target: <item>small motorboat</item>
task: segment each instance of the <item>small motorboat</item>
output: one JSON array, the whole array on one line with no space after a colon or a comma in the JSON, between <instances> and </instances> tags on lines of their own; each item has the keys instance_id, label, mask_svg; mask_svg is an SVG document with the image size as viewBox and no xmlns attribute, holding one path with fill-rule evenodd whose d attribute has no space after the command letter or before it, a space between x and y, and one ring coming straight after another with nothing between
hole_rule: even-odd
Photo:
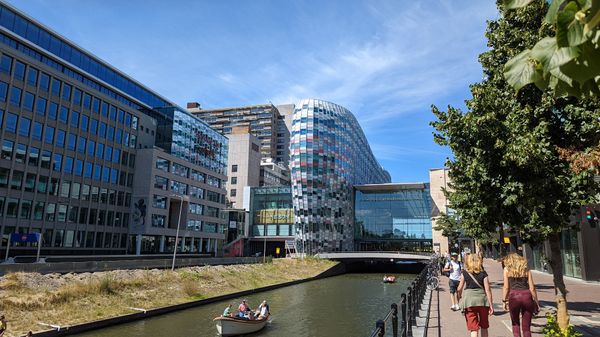
<instances>
[{"instance_id":1,"label":"small motorboat","mask_svg":"<svg viewBox=\"0 0 600 337\"><path fill-rule=\"evenodd\" d=\"M218 331L221 336L233 336L247 334L255 332L260 330L264 328L269 319L270 315L268 315L265 317L260 319L250 320L245 318L235 317L228 317L222 316L214 318L213 321L216 322L216 326Z\"/></svg>"},{"instance_id":2,"label":"small motorboat","mask_svg":"<svg viewBox=\"0 0 600 337\"><path fill-rule=\"evenodd\" d=\"M394 276L384 276L383 281L385 283L395 283L396 281L396 277Z\"/></svg>"}]
</instances>

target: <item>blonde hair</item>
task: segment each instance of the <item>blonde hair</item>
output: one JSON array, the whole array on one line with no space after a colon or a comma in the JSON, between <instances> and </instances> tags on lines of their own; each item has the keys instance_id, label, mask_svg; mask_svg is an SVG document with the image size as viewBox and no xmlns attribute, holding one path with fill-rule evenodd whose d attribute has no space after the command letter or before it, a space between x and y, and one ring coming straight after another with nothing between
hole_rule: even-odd
<instances>
[{"instance_id":1,"label":"blonde hair","mask_svg":"<svg viewBox=\"0 0 600 337\"><path fill-rule=\"evenodd\" d=\"M523 257L515 253L509 253L504 259L504 264L507 271L509 277L528 277L528 269L527 260Z\"/></svg>"},{"instance_id":2,"label":"blonde hair","mask_svg":"<svg viewBox=\"0 0 600 337\"><path fill-rule=\"evenodd\" d=\"M482 259L476 254L469 254L466 258L465 269L467 272L477 274L483 271Z\"/></svg>"}]
</instances>

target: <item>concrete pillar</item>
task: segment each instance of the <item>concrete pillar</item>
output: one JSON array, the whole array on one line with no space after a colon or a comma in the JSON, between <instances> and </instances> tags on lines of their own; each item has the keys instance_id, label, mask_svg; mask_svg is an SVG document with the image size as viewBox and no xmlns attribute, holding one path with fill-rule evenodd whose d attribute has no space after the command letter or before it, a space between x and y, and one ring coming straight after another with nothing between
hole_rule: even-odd
<instances>
[{"instance_id":1,"label":"concrete pillar","mask_svg":"<svg viewBox=\"0 0 600 337\"><path fill-rule=\"evenodd\" d=\"M141 248L142 240L142 236L143 235L140 234L136 235L136 255L141 255Z\"/></svg>"},{"instance_id":2,"label":"concrete pillar","mask_svg":"<svg viewBox=\"0 0 600 337\"><path fill-rule=\"evenodd\" d=\"M165 252L165 237L163 234L161 237L160 235L159 248L159 252L161 253Z\"/></svg>"},{"instance_id":3,"label":"concrete pillar","mask_svg":"<svg viewBox=\"0 0 600 337\"><path fill-rule=\"evenodd\" d=\"M201 237L200 242L200 243L198 251L201 252L203 251L203 245L204 241Z\"/></svg>"},{"instance_id":4,"label":"concrete pillar","mask_svg":"<svg viewBox=\"0 0 600 337\"><path fill-rule=\"evenodd\" d=\"M209 252L211 251L211 239L209 238L207 243L207 247L206 251Z\"/></svg>"},{"instance_id":5,"label":"concrete pillar","mask_svg":"<svg viewBox=\"0 0 600 337\"><path fill-rule=\"evenodd\" d=\"M217 256L218 248L218 241L215 237L214 247L214 251L215 257Z\"/></svg>"}]
</instances>

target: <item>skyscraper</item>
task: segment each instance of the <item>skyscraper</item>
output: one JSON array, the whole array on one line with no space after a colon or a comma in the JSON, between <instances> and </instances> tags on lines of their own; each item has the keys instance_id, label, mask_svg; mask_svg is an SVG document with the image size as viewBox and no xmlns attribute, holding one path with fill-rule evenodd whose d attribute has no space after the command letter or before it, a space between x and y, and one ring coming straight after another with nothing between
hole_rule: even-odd
<instances>
[{"instance_id":1,"label":"skyscraper","mask_svg":"<svg viewBox=\"0 0 600 337\"><path fill-rule=\"evenodd\" d=\"M290 146L291 161L290 161L293 202L295 217L297 245L299 250L311 254L328 251L352 250L354 234L353 189L353 185L364 184L389 183L391 179L390 174L379 165L372 152L363 131L352 113L343 107L333 103L315 99L304 99L296 105L293 116Z\"/></svg>"}]
</instances>

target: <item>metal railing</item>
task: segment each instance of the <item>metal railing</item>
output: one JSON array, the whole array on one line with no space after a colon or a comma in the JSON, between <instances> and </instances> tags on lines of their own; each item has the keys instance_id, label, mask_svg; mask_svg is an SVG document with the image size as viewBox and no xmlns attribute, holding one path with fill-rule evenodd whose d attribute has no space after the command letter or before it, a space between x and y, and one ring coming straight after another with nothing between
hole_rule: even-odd
<instances>
[{"instance_id":1,"label":"metal railing","mask_svg":"<svg viewBox=\"0 0 600 337\"><path fill-rule=\"evenodd\" d=\"M391 322L392 335L395 337L413 337L412 327L416 324L416 320L422 302L427 290L427 285L428 271L432 268L438 268L437 263L437 259L433 259L416 277L407 289L406 293L402 293L401 298L399 303L392 303L389 310L384 319L377 320L375 327L369 337L381 337L385 336ZM429 319L429 309L427 312L426 323ZM400 315L400 325L398 322L398 315ZM427 332L427 327L425 327L425 337Z\"/></svg>"}]
</instances>

